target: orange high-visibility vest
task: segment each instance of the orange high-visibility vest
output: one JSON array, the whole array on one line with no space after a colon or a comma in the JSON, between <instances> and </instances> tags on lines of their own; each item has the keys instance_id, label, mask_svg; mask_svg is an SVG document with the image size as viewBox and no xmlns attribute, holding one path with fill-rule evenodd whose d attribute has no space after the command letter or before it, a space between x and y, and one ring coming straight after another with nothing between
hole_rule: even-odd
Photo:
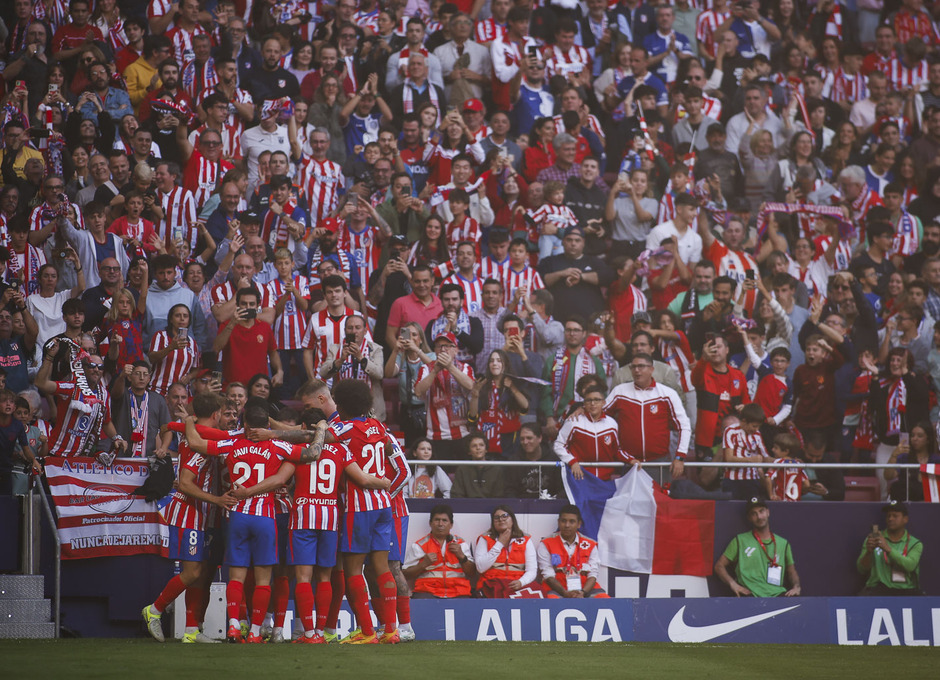
<instances>
[{"instance_id":1,"label":"orange high-visibility vest","mask_svg":"<svg viewBox=\"0 0 940 680\"><path fill-rule=\"evenodd\" d=\"M521 538L513 538L508 547L503 547L494 564L485 572L480 575L479 588L484 582L493 581L502 581L506 582L521 579L526 572L526 547L531 537L527 535ZM489 551L498 541L487 533L481 536L486 542Z\"/></svg>"},{"instance_id":2,"label":"orange high-visibility vest","mask_svg":"<svg viewBox=\"0 0 940 680\"><path fill-rule=\"evenodd\" d=\"M447 598L469 596L471 591L470 581L465 575L456 555L446 549L447 543L442 547L429 533L415 543L428 555L432 555L435 559L432 569L421 574L416 579L414 587L415 592L425 592L438 597ZM453 541L461 545L466 553L469 547L464 540L458 537L453 537Z\"/></svg>"},{"instance_id":3,"label":"orange high-visibility vest","mask_svg":"<svg viewBox=\"0 0 940 680\"><path fill-rule=\"evenodd\" d=\"M580 576L582 588L588 579L588 565L590 556L597 546L595 541L579 533L573 555L569 555L561 536L558 534L545 538L542 542L550 553L552 565L555 571L555 578L564 588L566 585L567 573L569 569L577 572ZM542 589L544 593L554 593L550 586L543 582Z\"/></svg>"}]
</instances>

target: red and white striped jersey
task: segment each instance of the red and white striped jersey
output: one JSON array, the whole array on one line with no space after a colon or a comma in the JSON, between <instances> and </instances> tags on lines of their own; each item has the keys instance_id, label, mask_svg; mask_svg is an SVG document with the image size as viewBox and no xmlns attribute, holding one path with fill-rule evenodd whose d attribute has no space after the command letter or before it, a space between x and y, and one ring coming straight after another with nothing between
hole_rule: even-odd
<instances>
[{"instance_id":1,"label":"red and white striped jersey","mask_svg":"<svg viewBox=\"0 0 940 680\"><path fill-rule=\"evenodd\" d=\"M148 19L164 16L170 11L174 0L150 0L147 12ZM173 21L168 25L168 29L174 26Z\"/></svg>"},{"instance_id":2,"label":"red and white striped jersey","mask_svg":"<svg viewBox=\"0 0 940 680\"><path fill-rule=\"evenodd\" d=\"M463 307L468 314L473 314L482 308L482 293L483 279L477 275L472 279L468 279L458 272L454 272L442 280L442 284L455 284L460 286L464 292Z\"/></svg>"},{"instance_id":3,"label":"red and white striped jersey","mask_svg":"<svg viewBox=\"0 0 940 680\"><path fill-rule=\"evenodd\" d=\"M244 129L242 121L232 104L237 103L253 104L253 99L250 93L246 90L236 87L234 93L233 97L229 99L230 103L230 112L225 124L236 128L240 137ZM193 98L194 107L201 107L202 101L210 94L216 92L227 98L227 96L219 87L209 88L201 92L197 92L197 97Z\"/></svg>"},{"instance_id":4,"label":"red and white striped jersey","mask_svg":"<svg viewBox=\"0 0 940 680\"><path fill-rule=\"evenodd\" d=\"M288 298L281 314L276 317L274 324L274 332L277 349L290 350L301 349L307 332L307 322L306 315L297 306L295 297L292 293ZM268 306L276 307L276 301L287 291L279 276L268 283L265 288L268 302ZM309 299L309 285L306 277L296 273L293 277L293 286L303 298Z\"/></svg>"},{"instance_id":5,"label":"red and white striped jersey","mask_svg":"<svg viewBox=\"0 0 940 680\"><path fill-rule=\"evenodd\" d=\"M253 487L276 473L284 460L297 461L305 447L275 440L255 442L242 438L217 441L207 441L207 454L222 457L233 483L247 488ZM230 511L245 514L273 518L275 514L274 492L270 492L239 501Z\"/></svg>"},{"instance_id":6,"label":"red and white striped jersey","mask_svg":"<svg viewBox=\"0 0 940 680\"><path fill-rule=\"evenodd\" d=\"M362 231L357 232L352 230L349 222L345 222L341 226L337 234L339 248L348 252L354 261L350 263L358 269L364 294L368 294L368 282L372 274L378 266L382 246L376 241L381 231L379 227L366 224Z\"/></svg>"},{"instance_id":7,"label":"red and white striped jersey","mask_svg":"<svg viewBox=\"0 0 940 680\"><path fill-rule=\"evenodd\" d=\"M576 45L572 45L567 52L562 51L558 46L554 45L546 48L544 53L547 60L546 65L546 71L547 77L561 75L566 77L570 73L578 74L586 69L590 72L591 66L591 58L586 48Z\"/></svg>"},{"instance_id":8,"label":"red and white striped jersey","mask_svg":"<svg viewBox=\"0 0 940 680\"><path fill-rule=\"evenodd\" d=\"M338 440L346 444L347 448L345 461L347 465L355 463L366 473L380 478L386 476L386 464L391 463L396 466L403 462L387 457L393 452L385 450L388 445L387 440L392 438L384 424L374 418L357 418L331 425L330 430ZM392 507L389 491L382 489L363 489L346 476L345 495L347 528L352 528L352 513Z\"/></svg>"},{"instance_id":9,"label":"red and white striped jersey","mask_svg":"<svg viewBox=\"0 0 940 680\"><path fill-rule=\"evenodd\" d=\"M474 41L485 46L494 40L502 37L506 34L507 28L504 24L499 24L492 16L490 18L477 22L475 28L474 37Z\"/></svg>"},{"instance_id":10,"label":"red and white striped jersey","mask_svg":"<svg viewBox=\"0 0 940 680\"><path fill-rule=\"evenodd\" d=\"M298 176L298 184L301 194L306 198L309 209L311 224L314 228L337 207L340 195L344 193L345 179L340 165L330 160L318 161L313 158L304 158Z\"/></svg>"},{"instance_id":11,"label":"red and white striped jersey","mask_svg":"<svg viewBox=\"0 0 940 680\"><path fill-rule=\"evenodd\" d=\"M748 434L739 426L731 426L726 429L723 436L722 444L724 449L731 449L734 460L729 462L760 462L767 454L762 437L759 431L753 434ZM725 479L732 480L756 480L762 477L762 469L755 467L736 467L725 469Z\"/></svg>"},{"instance_id":12,"label":"red and white striped jersey","mask_svg":"<svg viewBox=\"0 0 940 680\"><path fill-rule=\"evenodd\" d=\"M323 259L323 254L315 241L313 254L310 256L308 278L310 286L320 285L320 281L318 269ZM339 267L343 278L349 284L351 280L351 271L352 264L349 256L345 250L337 249L332 253L327 255L328 258L334 254L339 261Z\"/></svg>"},{"instance_id":13,"label":"red and white striped jersey","mask_svg":"<svg viewBox=\"0 0 940 680\"><path fill-rule=\"evenodd\" d=\"M185 494L177 488L173 491L169 503L162 509L161 513L169 526L185 529L205 530L205 524L207 505L204 501L192 497ZM211 493L213 489L214 477L213 472L214 468L213 461L207 457L192 450L185 439L181 437L179 447L179 464L180 476L184 469L191 471L195 478L194 484L204 492Z\"/></svg>"},{"instance_id":14,"label":"red and white striped jersey","mask_svg":"<svg viewBox=\"0 0 940 680\"><path fill-rule=\"evenodd\" d=\"M885 73L887 77L889 85L894 91L902 91L911 89L918 90L922 84L927 81L928 64L925 58L912 67L904 64L900 57L897 57L889 63Z\"/></svg>"},{"instance_id":15,"label":"red and white striped jersey","mask_svg":"<svg viewBox=\"0 0 940 680\"><path fill-rule=\"evenodd\" d=\"M852 75L847 73L840 67L835 72L833 78L833 83L830 97L833 101L838 102L846 101L854 103L866 99L868 95L867 77L860 73Z\"/></svg>"},{"instance_id":16,"label":"red and white striped jersey","mask_svg":"<svg viewBox=\"0 0 940 680\"><path fill-rule=\"evenodd\" d=\"M387 452L390 462L394 458L393 464L386 467L386 478L390 480L389 493L391 497L393 517L400 518L409 516L409 512L403 491L411 477L411 472L407 462L405 454L400 445L399 440L390 434L391 451Z\"/></svg>"},{"instance_id":17,"label":"red and white striped jersey","mask_svg":"<svg viewBox=\"0 0 940 680\"><path fill-rule=\"evenodd\" d=\"M477 244L477 257L479 260L480 252L480 242L482 238L482 231L478 222L467 214L459 221L455 220L449 223L446 228L446 240L448 245L448 249L452 260L456 260L456 255L457 245L463 241L471 241Z\"/></svg>"},{"instance_id":18,"label":"red and white striped jersey","mask_svg":"<svg viewBox=\"0 0 940 680\"><path fill-rule=\"evenodd\" d=\"M507 307L507 310L516 313L525 306L521 298L515 310L508 310L508 306L516 290L521 287L527 287L530 294L535 291L545 288L544 281L538 272L530 266L526 265L521 271L513 270L508 261L503 270L502 278L504 289L504 296L503 305Z\"/></svg>"},{"instance_id":19,"label":"red and white striped jersey","mask_svg":"<svg viewBox=\"0 0 940 680\"><path fill-rule=\"evenodd\" d=\"M53 214L54 210L46 203L44 202L32 210L29 216L29 225L30 231L38 231L46 227L48 224L56 219ZM79 230L84 230L85 226L84 219L81 211L77 209L77 222L73 225Z\"/></svg>"},{"instance_id":20,"label":"red and white striped jersey","mask_svg":"<svg viewBox=\"0 0 940 680\"><path fill-rule=\"evenodd\" d=\"M345 319L352 315L362 316L361 313L346 306L341 317L334 317L330 314L328 309L324 309L311 316L302 343L303 348L313 350L313 367L315 371L328 356L328 351L330 347L341 344L345 335Z\"/></svg>"},{"instance_id":21,"label":"red and white striped jersey","mask_svg":"<svg viewBox=\"0 0 940 680\"><path fill-rule=\"evenodd\" d=\"M195 226L197 218L195 199L192 192L180 186L174 186L172 190L165 194L157 188L156 194L165 216L154 225L158 234L168 247L174 240L181 239L189 244L191 251L195 249L198 237L198 230Z\"/></svg>"},{"instance_id":22,"label":"red and white striped jersey","mask_svg":"<svg viewBox=\"0 0 940 680\"><path fill-rule=\"evenodd\" d=\"M480 142L491 134L492 131L484 122L477 131L471 135L473 144Z\"/></svg>"},{"instance_id":23,"label":"red and white striped jersey","mask_svg":"<svg viewBox=\"0 0 940 680\"><path fill-rule=\"evenodd\" d=\"M605 411L617 424L621 448L632 456L643 461L656 460L669 454L670 431L679 431L677 455L684 456L688 453L691 437L691 426L681 398L675 390L653 381L648 389L639 389L634 382L621 383L612 389L605 404Z\"/></svg>"},{"instance_id":24,"label":"red and white striped jersey","mask_svg":"<svg viewBox=\"0 0 940 680\"><path fill-rule=\"evenodd\" d=\"M930 15L922 8L912 13L908 8L902 8L894 17L894 26L897 42L903 46L911 38L921 38L927 47L940 44L940 37Z\"/></svg>"},{"instance_id":25,"label":"red and white striped jersey","mask_svg":"<svg viewBox=\"0 0 940 680\"><path fill-rule=\"evenodd\" d=\"M508 267L509 259L508 254L501 262L497 262L490 256L486 256L478 266L477 273L484 281L491 278L504 283L503 277L505 272L505 268Z\"/></svg>"},{"instance_id":26,"label":"red and white striped jersey","mask_svg":"<svg viewBox=\"0 0 940 680\"><path fill-rule=\"evenodd\" d=\"M681 329L676 331L679 336L679 340L658 339L658 349L665 363L669 364L676 372L681 387L685 393L693 390L691 379L691 372L694 361L694 357L686 334Z\"/></svg>"},{"instance_id":27,"label":"red and white striped jersey","mask_svg":"<svg viewBox=\"0 0 940 680\"><path fill-rule=\"evenodd\" d=\"M714 34L717 28L727 20L730 16L730 10L722 12L712 9L701 12L696 21L696 38L701 49L710 57L714 59L716 55L715 50L716 43Z\"/></svg>"},{"instance_id":28,"label":"red and white striped jersey","mask_svg":"<svg viewBox=\"0 0 940 680\"><path fill-rule=\"evenodd\" d=\"M209 35L198 22L190 32L180 26L175 26L166 31L165 36L170 39L173 46L174 56L178 64L187 64L193 60L195 56L193 45L193 38L197 35Z\"/></svg>"},{"instance_id":29,"label":"red and white striped jersey","mask_svg":"<svg viewBox=\"0 0 940 680\"><path fill-rule=\"evenodd\" d=\"M539 227L540 235L545 224L549 224L555 226L559 232L556 234L559 238L563 238L563 233L567 228L578 224L577 219L571 209L564 205L556 205L545 203L538 208L527 212L526 219Z\"/></svg>"},{"instance_id":30,"label":"red and white striped jersey","mask_svg":"<svg viewBox=\"0 0 940 680\"><path fill-rule=\"evenodd\" d=\"M208 161L199 151L194 151L185 168L183 186L193 194L198 212L216 189L217 183L221 181L225 173L234 168L231 162L221 159L217 162Z\"/></svg>"},{"instance_id":31,"label":"red and white striped jersey","mask_svg":"<svg viewBox=\"0 0 940 680\"><path fill-rule=\"evenodd\" d=\"M210 292L212 306L226 303L230 300L234 299L236 291L234 285L231 281L225 281L224 283L216 286Z\"/></svg>"},{"instance_id":32,"label":"red and white striped jersey","mask_svg":"<svg viewBox=\"0 0 940 680\"><path fill-rule=\"evenodd\" d=\"M199 350L192 335L188 333L187 338L188 346L184 349L173 350L153 366L153 375L149 388L165 397L171 384L178 382L194 368L198 365ZM167 330L162 330L155 333L151 341L149 351L153 352L160 351L168 347L175 338L171 339Z\"/></svg>"},{"instance_id":33,"label":"red and white striped jersey","mask_svg":"<svg viewBox=\"0 0 940 680\"><path fill-rule=\"evenodd\" d=\"M563 464L606 462L617 463L625 462L632 457L622 450L619 442L617 422L609 416L603 415L595 421L586 414L582 413L565 421L560 430L554 444L554 451ZM615 469L611 467L591 467L583 469L606 481Z\"/></svg>"},{"instance_id":34,"label":"red and white striped jersey","mask_svg":"<svg viewBox=\"0 0 940 680\"><path fill-rule=\"evenodd\" d=\"M55 0L50 7L46 7L45 2L33 2L32 17L39 21L43 21L51 27L51 31L50 36L54 34L58 28L70 22L68 7L69 3L65 0Z\"/></svg>"},{"instance_id":35,"label":"red and white striped jersey","mask_svg":"<svg viewBox=\"0 0 940 680\"><path fill-rule=\"evenodd\" d=\"M586 127L596 134L602 142L605 138L605 134L598 119L593 114L589 114ZM560 115L553 116L553 120L557 135L565 131L561 113Z\"/></svg>"},{"instance_id":36,"label":"red and white striped jersey","mask_svg":"<svg viewBox=\"0 0 940 680\"><path fill-rule=\"evenodd\" d=\"M241 135L242 131L241 126L230 125L226 124L220 132L222 139L222 153L224 158L228 158L239 159L243 157L241 143ZM202 132L208 128L205 124L190 133L189 138L189 142L197 149L199 141Z\"/></svg>"},{"instance_id":37,"label":"red and white striped jersey","mask_svg":"<svg viewBox=\"0 0 940 680\"><path fill-rule=\"evenodd\" d=\"M768 475L776 495L779 500L792 502L801 500L803 483L809 479L803 467L783 467L787 465L799 466L802 462L794 459L782 458L775 461L776 466L768 469Z\"/></svg>"},{"instance_id":38,"label":"red and white striped jersey","mask_svg":"<svg viewBox=\"0 0 940 680\"><path fill-rule=\"evenodd\" d=\"M56 382L55 398L57 403L57 414L56 423L49 441L49 455L66 457L92 454L96 442L100 438L102 426L111 421L110 395L101 382L95 390L89 384L84 391L74 382Z\"/></svg>"},{"instance_id":39,"label":"red and white striped jersey","mask_svg":"<svg viewBox=\"0 0 940 680\"><path fill-rule=\"evenodd\" d=\"M294 488L293 507L290 526L291 530L316 530L339 531L340 499L339 501L340 485L349 452L345 444L325 444L318 460L310 464L298 464L294 476Z\"/></svg>"},{"instance_id":40,"label":"red and white striped jersey","mask_svg":"<svg viewBox=\"0 0 940 680\"><path fill-rule=\"evenodd\" d=\"M180 69L180 86L189 97L191 101L195 101L200 94L212 91L220 81L214 63L214 59L210 57L202 64L198 64L195 59L191 60Z\"/></svg>"},{"instance_id":41,"label":"red and white striped jersey","mask_svg":"<svg viewBox=\"0 0 940 680\"><path fill-rule=\"evenodd\" d=\"M833 268L837 271L847 271L852 258L852 249L850 244L841 239L835 253L835 259ZM817 237L814 241L816 257L823 257L825 253L828 249L832 239L831 236L823 235Z\"/></svg>"},{"instance_id":42,"label":"red and white striped jersey","mask_svg":"<svg viewBox=\"0 0 940 680\"><path fill-rule=\"evenodd\" d=\"M758 269L756 262L751 255L743 251L731 251L721 240L715 239L711 245L704 254L715 266L718 276L728 276L736 281L740 287L746 278L746 271L750 269L757 273ZM750 315L754 312L756 301L756 290L752 290L747 293L744 306ZM738 299L736 293L734 299Z\"/></svg>"},{"instance_id":43,"label":"red and white striped jersey","mask_svg":"<svg viewBox=\"0 0 940 680\"><path fill-rule=\"evenodd\" d=\"M439 373L426 394L428 426L427 437L433 440L458 440L470 433L467 424L467 418L469 391L462 388L449 371ZM454 367L472 379L474 375L472 367L468 364L455 360ZM416 385L430 373L430 368L425 364L419 370L415 381Z\"/></svg>"}]
</instances>

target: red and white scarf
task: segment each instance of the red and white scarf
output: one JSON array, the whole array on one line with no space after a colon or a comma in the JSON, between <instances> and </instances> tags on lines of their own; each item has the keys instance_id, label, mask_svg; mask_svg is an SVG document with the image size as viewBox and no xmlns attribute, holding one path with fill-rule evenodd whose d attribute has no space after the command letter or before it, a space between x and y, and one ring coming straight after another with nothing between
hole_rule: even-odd
<instances>
[{"instance_id":1,"label":"red and white scarf","mask_svg":"<svg viewBox=\"0 0 940 680\"><path fill-rule=\"evenodd\" d=\"M361 381L370 382L370 379L365 370L370 354L370 346L368 342L368 338L364 337L359 348L361 355L361 360L357 361L352 355L343 362L340 368L339 375L340 379L352 379Z\"/></svg>"},{"instance_id":2,"label":"red and white scarf","mask_svg":"<svg viewBox=\"0 0 940 680\"><path fill-rule=\"evenodd\" d=\"M907 389L903 378L895 379L881 379L880 382L882 389L888 389L887 408L888 410L887 415L888 417L886 431L887 436L897 435L901 432L903 415L906 411Z\"/></svg>"},{"instance_id":3,"label":"red and white scarf","mask_svg":"<svg viewBox=\"0 0 940 680\"><path fill-rule=\"evenodd\" d=\"M127 396L129 400L128 406L130 415L132 429L130 445L132 457L142 457L146 456L146 448L149 414L149 400L150 392L146 391L139 401L132 391L128 391Z\"/></svg>"},{"instance_id":4,"label":"red and white scarf","mask_svg":"<svg viewBox=\"0 0 940 680\"><path fill-rule=\"evenodd\" d=\"M554 397L553 404L553 411L556 416L560 415L559 409L563 391L568 382L572 363L570 353L566 347L561 347L556 352L553 367L553 380L552 384ZM595 368L590 354L586 347L582 347L577 357L573 382L575 386L580 378L595 372Z\"/></svg>"},{"instance_id":5,"label":"red and white scarf","mask_svg":"<svg viewBox=\"0 0 940 680\"><path fill-rule=\"evenodd\" d=\"M289 236L287 222L282 218L285 216L291 216L297 207L295 198L292 194L290 198L282 207L282 213L279 215L270 209L265 213L264 223L262 227L262 238L267 242L273 232L276 234L275 239L274 248L287 247Z\"/></svg>"},{"instance_id":6,"label":"red and white scarf","mask_svg":"<svg viewBox=\"0 0 940 680\"><path fill-rule=\"evenodd\" d=\"M403 108L404 114L409 114L414 112L414 96L416 87L411 79L407 78L404 83L402 95ZM437 111L437 118L436 125L440 125L441 119L440 112L441 110L436 89L430 81L426 79L425 85L428 89L429 97L431 102L435 107Z\"/></svg>"}]
</instances>

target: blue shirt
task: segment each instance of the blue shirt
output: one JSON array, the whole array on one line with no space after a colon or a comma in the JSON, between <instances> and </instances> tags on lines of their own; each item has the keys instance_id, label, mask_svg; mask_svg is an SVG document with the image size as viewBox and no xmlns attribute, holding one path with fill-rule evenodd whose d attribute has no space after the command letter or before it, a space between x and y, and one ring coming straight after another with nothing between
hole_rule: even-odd
<instances>
[{"instance_id":1,"label":"blue shirt","mask_svg":"<svg viewBox=\"0 0 940 680\"><path fill-rule=\"evenodd\" d=\"M514 134L529 134L536 119L543 117L549 117L553 115L554 109L554 98L545 87L538 90L531 89L524 81L520 87L519 98L512 110Z\"/></svg>"},{"instance_id":2,"label":"blue shirt","mask_svg":"<svg viewBox=\"0 0 940 680\"><path fill-rule=\"evenodd\" d=\"M109 114L117 125L125 115L134 114L134 110L127 92L118 88L109 87L108 92L104 100L103 105L104 110ZM83 119L88 120L97 121L97 110L93 102L88 102L80 108Z\"/></svg>"},{"instance_id":3,"label":"blue shirt","mask_svg":"<svg viewBox=\"0 0 940 680\"><path fill-rule=\"evenodd\" d=\"M769 41L767 45L757 45L751 29L743 19L739 17L732 21L730 28L737 36L739 41L738 54L748 59L752 59L759 52L770 59ZM767 18L768 23L771 23Z\"/></svg>"},{"instance_id":4,"label":"blue shirt","mask_svg":"<svg viewBox=\"0 0 940 680\"><path fill-rule=\"evenodd\" d=\"M651 57L654 57L666 52L669 47L669 38L661 36L657 30L645 37L643 44ZM668 69L666 63L671 58L668 56L658 64L655 72L659 78L665 82L675 79L675 74L678 64L678 57L676 57L676 62L672 67L672 72L673 78L669 78ZM674 31L675 39L675 44L678 49L679 54L684 55L693 56L691 44L688 38L684 35Z\"/></svg>"},{"instance_id":5,"label":"blue shirt","mask_svg":"<svg viewBox=\"0 0 940 680\"><path fill-rule=\"evenodd\" d=\"M383 116L379 113L370 113L363 118L359 116L354 112L350 116L346 125L343 129L346 144L347 156L351 157L356 155L355 146L363 146L369 142L376 142L378 139L379 127Z\"/></svg>"},{"instance_id":6,"label":"blue shirt","mask_svg":"<svg viewBox=\"0 0 940 680\"><path fill-rule=\"evenodd\" d=\"M7 389L17 393L30 387L27 369L28 357L22 336L0 339L0 365L6 372L6 385Z\"/></svg>"},{"instance_id":7,"label":"blue shirt","mask_svg":"<svg viewBox=\"0 0 940 680\"><path fill-rule=\"evenodd\" d=\"M653 88L657 91L657 98L656 102L657 106L668 106L669 100L667 89L663 81L651 72L647 72L642 83ZM633 88L636 79L632 74L623 78L618 85L618 94L624 99Z\"/></svg>"}]
</instances>

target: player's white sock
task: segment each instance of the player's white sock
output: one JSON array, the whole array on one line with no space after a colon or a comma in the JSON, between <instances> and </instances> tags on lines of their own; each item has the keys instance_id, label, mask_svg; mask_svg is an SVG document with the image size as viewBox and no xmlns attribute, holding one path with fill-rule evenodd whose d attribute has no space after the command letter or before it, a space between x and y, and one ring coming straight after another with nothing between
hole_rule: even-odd
<instances>
[{"instance_id":1,"label":"player's white sock","mask_svg":"<svg viewBox=\"0 0 940 680\"><path fill-rule=\"evenodd\" d=\"M272 635L279 635L283 636L283 627L275 627L274 626Z\"/></svg>"},{"instance_id":2,"label":"player's white sock","mask_svg":"<svg viewBox=\"0 0 940 680\"><path fill-rule=\"evenodd\" d=\"M324 633L327 634L334 635L336 634L336 630L337 629L328 627L324 629Z\"/></svg>"},{"instance_id":3,"label":"player's white sock","mask_svg":"<svg viewBox=\"0 0 940 680\"><path fill-rule=\"evenodd\" d=\"M151 614L161 614L161 612L157 610L153 604L149 605L149 610Z\"/></svg>"},{"instance_id":4,"label":"player's white sock","mask_svg":"<svg viewBox=\"0 0 940 680\"><path fill-rule=\"evenodd\" d=\"M304 635L305 635L306 638L313 638L316 633L315 629L314 631L305 631Z\"/></svg>"},{"instance_id":5,"label":"player's white sock","mask_svg":"<svg viewBox=\"0 0 940 680\"><path fill-rule=\"evenodd\" d=\"M252 635L259 636L260 634L261 626L259 625L252 624L250 628L250 634Z\"/></svg>"},{"instance_id":6,"label":"player's white sock","mask_svg":"<svg viewBox=\"0 0 940 680\"><path fill-rule=\"evenodd\" d=\"M273 628L274 621L273 614L269 612L265 616L262 626L267 627Z\"/></svg>"},{"instance_id":7,"label":"player's white sock","mask_svg":"<svg viewBox=\"0 0 940 680\"><path fill-rule=\"evenodd\" d=\"M239 628L240 626L240 621L236 618L230 618L229 621L229 627Z\"/></svg>"},{"instance_id":8,"label":"player's white sock","mask_svg":"<svg viewBox=\"0 0 940 680\"><path fill-rule=\"evenodd\" d=\"M184 633L197 633L199 632L199 628L195 626L188 626L184 628Z\"/></svg>"},{"instance_id":9,"label":"player's white sock","mask_svg":"<svg viewBox=\"0 0 940 680\"><path fill-rule=\"evenodd\" d=\"M325 631L321 629L315 629L314 633L321 636L324 636Z\"/></svg>"},{"instance_id":10,"label":"player's white sock","mask_svg":"<svg viewBox=\"0 0 940 680\"><path fill-rule=\"evenodd\" d=\"M411 623L399 623L397 628L401 631L404 631L413 632L413 631Z\"/></svg>"}]
</instances>

